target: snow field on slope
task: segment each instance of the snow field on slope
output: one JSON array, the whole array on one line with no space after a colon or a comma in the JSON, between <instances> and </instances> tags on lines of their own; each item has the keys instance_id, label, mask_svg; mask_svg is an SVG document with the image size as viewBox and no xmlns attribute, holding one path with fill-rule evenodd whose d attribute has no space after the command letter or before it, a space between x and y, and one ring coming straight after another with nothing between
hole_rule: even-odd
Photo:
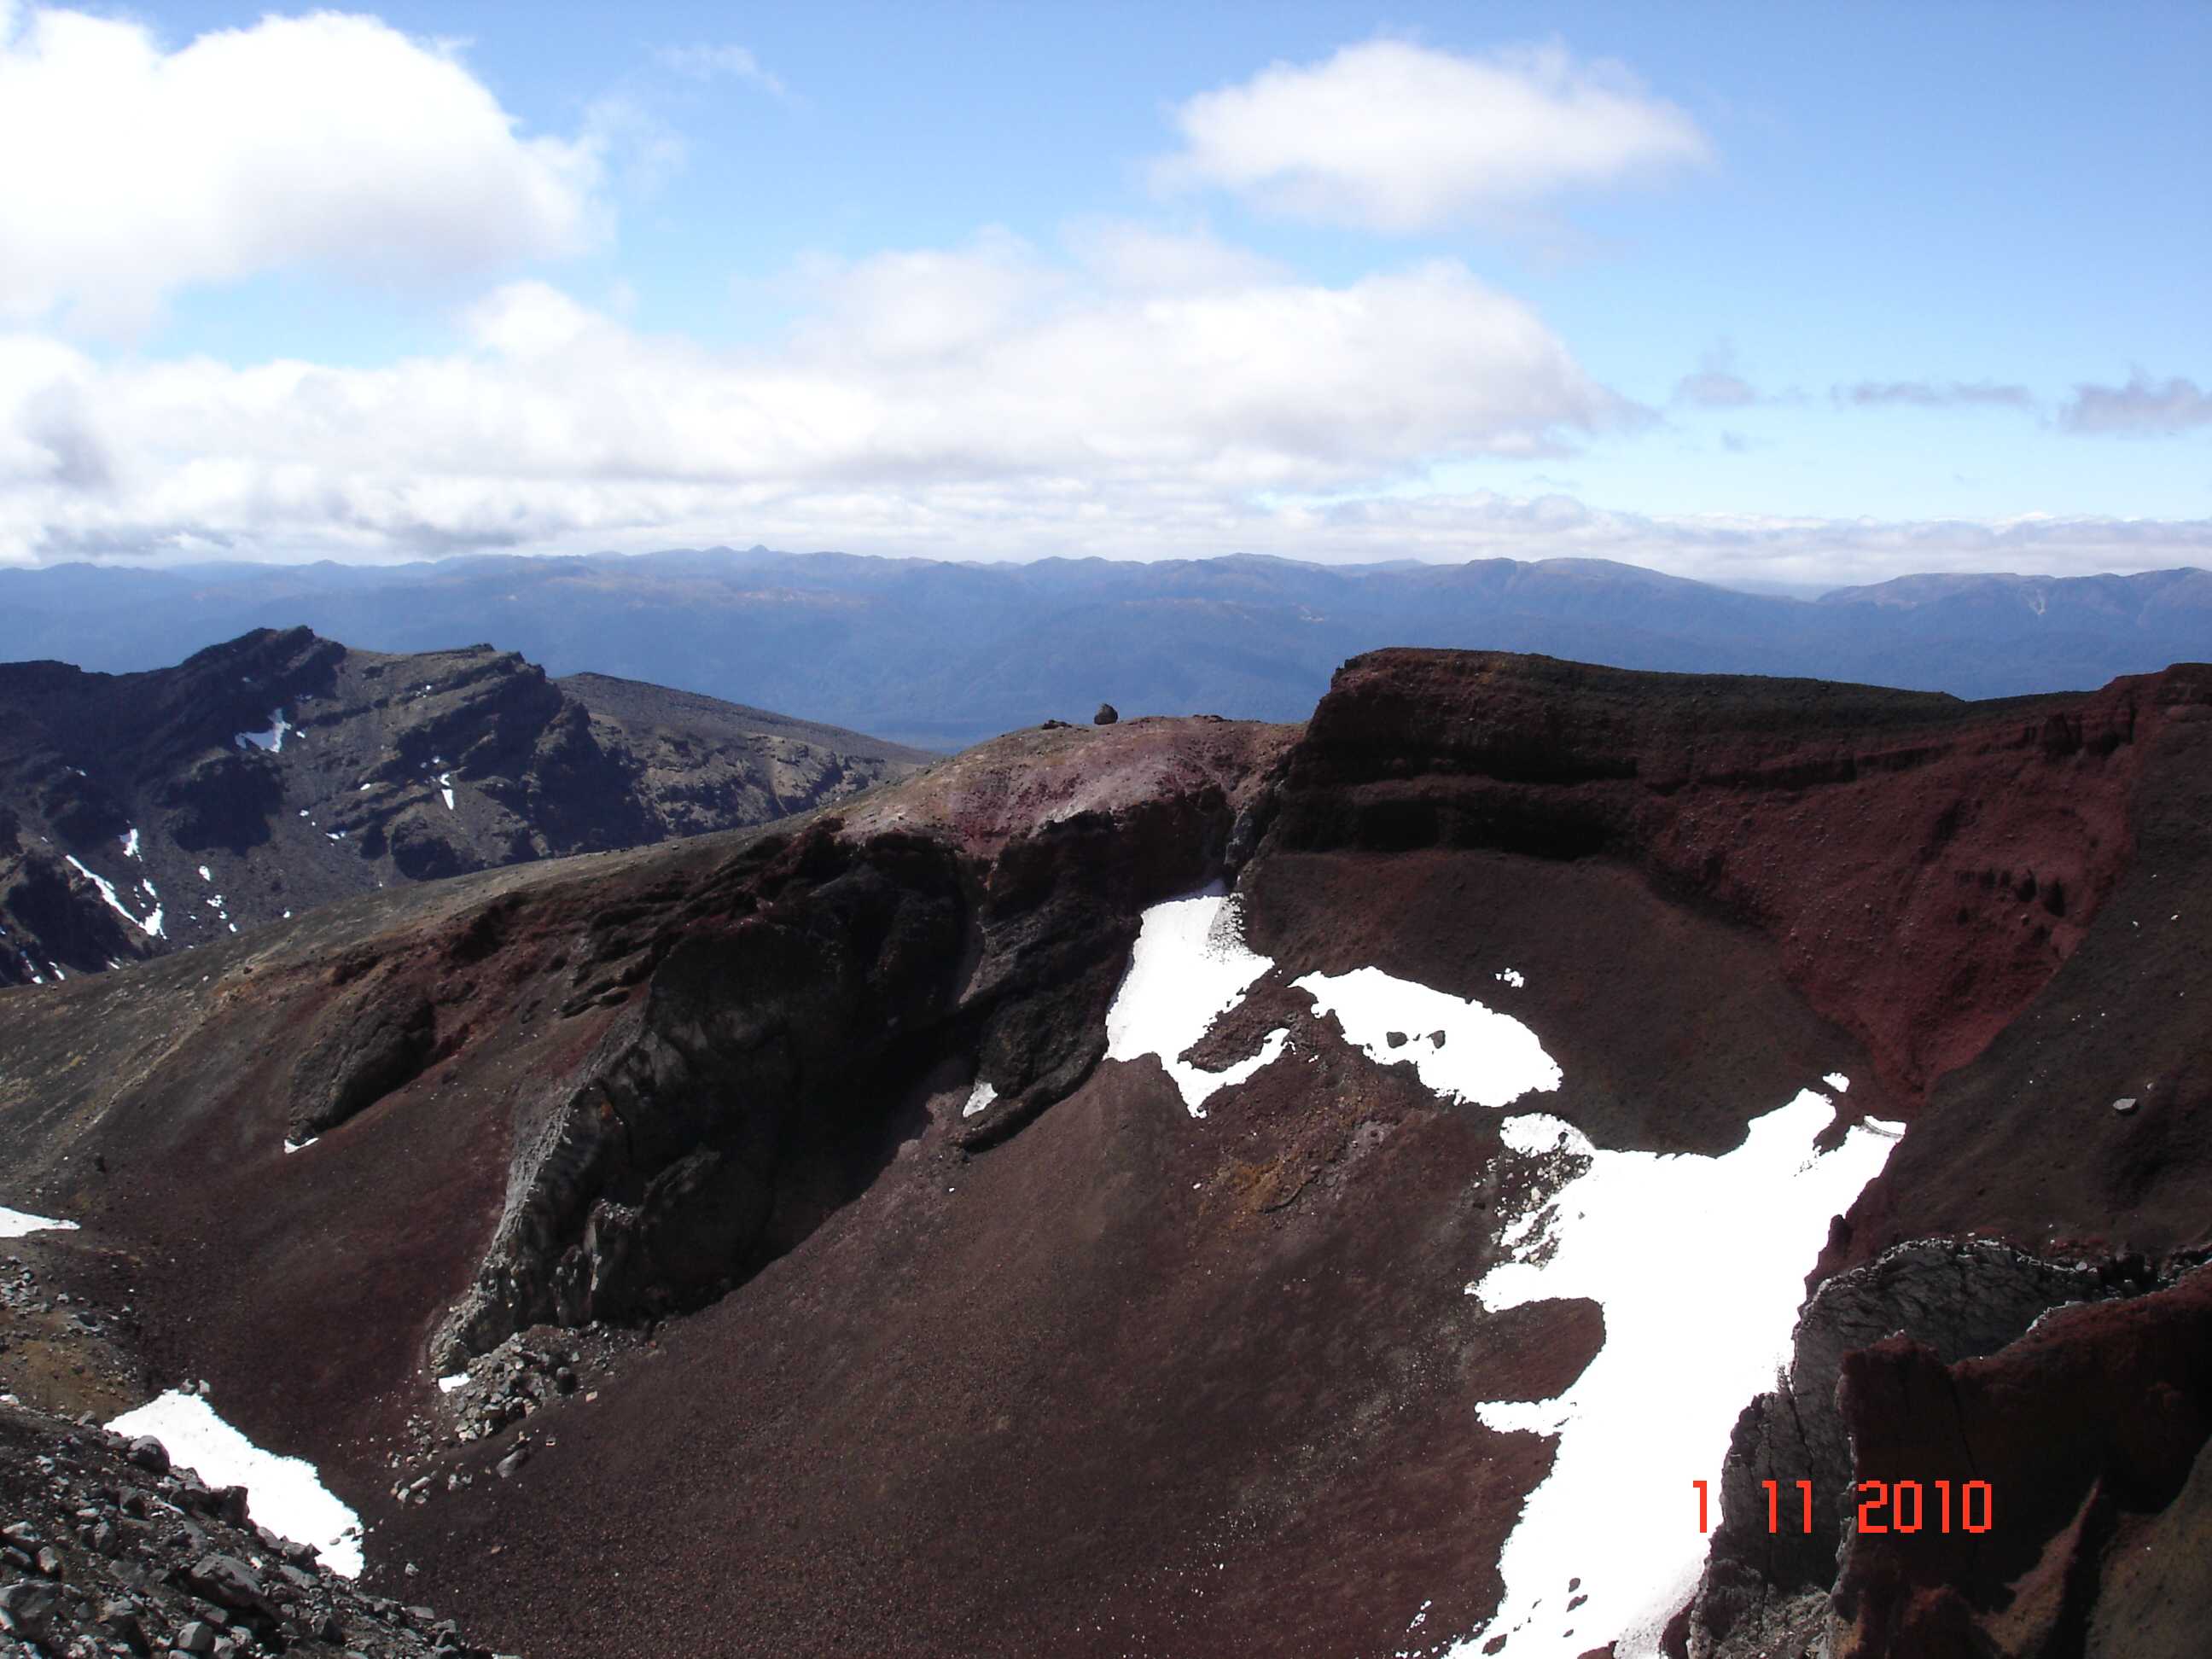
<instances>
[{"instance_id":1,"label":"snow field on slope","mask_svg":"<svg viewBox=\"0 0 2212 1659\"><path fill-rule=\"evenodd\" d=\"M1709 1538L1697 1529L1696 1480L1709 1483L1709 1525L1720 1522L1720 1475L1735 1418L1754 1395L1773 1388L1786 1363L1806 1274L1826 1240L1829 1224L1881 1170L1901 1127L1869 1120L1824 1153L1813 1142L1833 1118L1833 1103L1810 1089L1750 1123L1743 1144L1719 1158L1598 1150L1568 1123L1544 1115L1515 1115L1502 1127L1509 1148L1524 1156L1564 1155L1581 1168L1546 1201L1509 1227L1503 1241L1516 1255L1466 1288L1492 1311L1553 1298L1588 1297L1603 1308L1604 1346L1565 1393L1543 1402L1487 1402L1477 1408L1486 1426L1559 1437L1552 1473L1529 1496L1500 1559L1506 1594L1494 1619L1452 1651L1473 1656L1503 1633L1502 1659L1570 1658L1613 1641L1621 1659L1654 1659L1663 1624L1694 1590Z\"/></svg>"},{"instance_id":2,"label":"snow field on slope","mask_svg":"<svg viewBox=\"0 0 2212 1659\"><path fill-rule=\"evenodd\" d=\"M358 1577L363 1568L360 1517L322 1485L316 1468L303 1460L281 1456L261 1449L219 1417L204 1398L173 1389L106 1424L110 1431L132 1437L150 1436L161 1441L175 1465L193 1470L210 1486L236 1485L246 1488L251 1520L280 1536L316 1547L323 1564L343 1577Z\"/></svg>"},{"instance_id":3,"label":"snow field on slope","mask_svg":"<svg viewBox=\"0 0 2212 1659\"><path fill-rule=\"evenodd\" d=\"M1509 1156L1561 1159L1563 1179L1500 1237L1511 1258L1465 1289L1492 1311L1536 1301L1589 1297L1603 1309L1604 1343L1572 1385L1551 1401L1475 1404L1485 1425L1558 1437L1552 1474L1531 1492L1500 1556L1505 1595L1490 1623L1449 1650L1455 1657L1478 1655L1499 1637L1502 1659L1569 1659L1614 1642L1621 1659L1656 1659L1662 1623L1689 1598L1707 1553L1692 1481L1708 1482L1708 1526L1720 1522L1720 1473L1736 1415L1754 1395L1774 1387L1788 1356L1806 1275L1826 1240L1828 1224L1881 1170L1903 1126L1869 1118L1825 1153L1813 1143L1834 1118L1834 1102L1810 1088L1750 1122L1741 1146L1718 1158L1600 1150L1564 1120L1538 1112L1507 1115L1499 1127ZM1194 1118L1212 1094L1252 1074L1279 1054L1288 1034L1272 1032L1260 1054L1218 1073L1178 1061L1275 964L1245 945L1235 899L1218 887L1150 908L1108 1021L1109 1058L1159 1057ZM1365 967L1338 976L1311 973L1292 982L1379 1064L1407 1062L1439 1097L1496 1109L1563 1086L1563 1073L1529 1026L1472 1000ZM1495 978L1517 990L1526 977L1508 969ZM1849 1079L1831 1073L1821 1082L1841 1095Z\"/></svg>"}]
</instances>

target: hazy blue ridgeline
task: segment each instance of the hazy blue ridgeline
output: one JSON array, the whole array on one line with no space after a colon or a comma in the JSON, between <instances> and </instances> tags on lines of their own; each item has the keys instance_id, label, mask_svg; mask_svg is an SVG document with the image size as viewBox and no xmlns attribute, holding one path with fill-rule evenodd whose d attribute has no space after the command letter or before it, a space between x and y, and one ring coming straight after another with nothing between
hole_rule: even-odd
<instances>
[{"instance_id":1,"label":"hazy blue ridgeline","mask_svg":"<svg viewBox=\"0 0 2212 1659\"><path fill-rule=\"evenodd\" d=\"M482 555L394 567L228 565L164 570L80 564L0 572L0 661L48 658L113 672L164 665L256 627L306 626L356 647L407 653L488 641L562 674L587 670L685 689L926 746L949 749L1051 716L1083 720L1103 699L1129 714L1202 712L1289 720L1304 717L1345 657L1392 644L1526 650L1640 669L1808 675L1985 696L2085 688L2177 660L2212 659L2212 574L2196 569L2086 578L1923 577L1809 599L1743 593L1611 562L1572 560L1331 567L1254 556L1143 563L1085 559L982 565L752 550L551 559Z\"/></svg>"}]
</instances>

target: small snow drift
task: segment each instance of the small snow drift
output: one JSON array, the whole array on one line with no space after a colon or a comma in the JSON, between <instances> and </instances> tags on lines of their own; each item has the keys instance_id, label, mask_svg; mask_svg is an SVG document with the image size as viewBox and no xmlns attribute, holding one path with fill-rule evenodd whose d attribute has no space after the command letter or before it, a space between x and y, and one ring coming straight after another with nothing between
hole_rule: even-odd
<instances>
[{"instance_id":1,"label":"small snow drift","mask_svg":"<svg viewBox=\"0 0 2212 1659\"><path fill-rule=\"evenodd\" d=\"M149 916L143 920L122 902L113 884L90 869L73 856L65 856L64 861L94 885L106 905L149 937L160 937L163 930L161 909L158 903Z\"/></svg>"},{"instance_id":2,"label":"small snow drift","mask_svg":"<svg viewBox=\"0 0 2212 1659\"><path fill-rule=\"evenodd\" d=\"M1313 996L1317 1013L1334 1013L1350 1041L1381 1064L1410 1060L1426 1088L1463 1103L1502 1107L1528 1093L1557 1091L1563 1074L1529 1027L1508 1015L1370 967L1334 976L1313 973L1292 982Z\"/></svg>"},{"instance_id":3,"label":"small snow drift","mask_svg":"<svg viewBox=\"0 0 2212 1659\"><path fill-rule=\"evenodd\" d=\"M1269 1033L1258 1054L1220 1072L1209 1072L1178 1059L1273 965L1245 946L1236 902L1217 884L1200 894L1154 906L1145 913L1128 969L1108 1017L1107 1058L1129 1061L1150 1054L1160 1059L1193 1117L1204 1118L1206 1100L1220 1089L1246 1080L1283 1053L1289 1033L1281 1030Z\"/></svg>"},{"instance_id":4,"label":"small snow drift","mask_svg":"<svg viewBox=\"0 0 2212 1659\"><path fill-rule=\"evenodd\" d=\"M282 752L285 736L295 729L284 718L283 711L280 708L271 713L270 726L264 731L237 732L234 740L240 749L257 749L267 752Z\"/></svg>"},{"instance_id":5,"label":"small snow drift","mask_svg":"<svg viewBox=\"0 0 2212 1659\"><path fill-rule=\"evenodd\" d=\"M173 1389L106 1425L112 1433L159 1438L175 1464L193 1469L209 1485L245 1486L252 1520L277 1534L316 1547L325 1565L344 1577L358 1577L364 1566L360 1517L322 1485L316 1468L302 1460L276 1455L255 1445L219 1417L204 1397Z\"/></svg>"},{"instance_id":6,"label":"small snow drift","mask_svg":"<svg viewBox=\"0 0 2212 1659\"><path fill-rule=\"evenodd\" d=\"M77 1231L78 1224L73 1221L44 1218L0 1206L0 1238L15 1237L42 1231Z\"/></svg>"}]
</instances>

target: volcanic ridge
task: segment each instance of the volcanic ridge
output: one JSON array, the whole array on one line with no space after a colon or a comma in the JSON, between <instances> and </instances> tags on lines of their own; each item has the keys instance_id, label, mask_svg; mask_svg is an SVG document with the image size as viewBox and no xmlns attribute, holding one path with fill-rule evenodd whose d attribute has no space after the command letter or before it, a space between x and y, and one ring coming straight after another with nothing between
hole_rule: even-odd
<instances>
[{"instance_id":1,"label":"volcanic ridge","mask_svg":"<svg viewBox=\"0 0 2212 1659\"><path fill-rule=\"evenodd\" d=\"M932 757L854 733L695 696L586 673L556 681L517 655L482 646L407 656L360 651L298 629L255 631L166 670L106 676L48 661L0 665L0 983L49 983L221 939L350 895L496 866L752 824L853 793L924 765Z\"/></svg>"},{"instance_id":2,"label":"volcanic ridge","mask_svg":"<svg viewBox=\"0 0 2212 1659\"><path fill-rule=\"evenodd\" d=\"M449 1611L477 1641L538 1659L659 1654L1644 1656L2192 1655L2212 1598L2212 666L2185 664L2087 692L1984 702L1817 682L1634 673L1528 656L1402 649L1352 659L1304 726L1157 716L1027 730L771 824L391 887L120 971L0 992L0 1201L76 1224L10 1239L38 1304L9 1304L0 1382L33 1407L94 1419L189 1381L256 1445L307 1460L362 1522L366 1594ZM386 783L439 823L411 747ZM76 1376L75 1317L109 1344Z\"/></svg>"}]
</instances>

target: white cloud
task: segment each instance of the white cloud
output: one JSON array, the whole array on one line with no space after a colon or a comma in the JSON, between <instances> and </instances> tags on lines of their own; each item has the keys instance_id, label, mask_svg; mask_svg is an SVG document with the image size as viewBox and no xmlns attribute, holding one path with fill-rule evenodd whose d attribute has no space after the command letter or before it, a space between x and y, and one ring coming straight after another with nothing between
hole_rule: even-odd
<instances>
[{"instance_id":1,"label":"white cloud","mask_svg":"<svg viewBox=\"0 0 2212 1659\"><path fill-rule=\"evenodd\" d=\"M1098 278L1127 293L1187 292L1253 287L1286 280L1285 268L1248 250L1222 241L1209 230L1176 232L1133 222L1096 220L1077 223L1066 235L1078 262Z\"/></svg>"},{"instance_id":2,"label":"white cloud","mask_svg":"<svg viewBox=\"0 0 2212 1659\"><path fill-rule=\"evenodd\" d=\"M1559 495L1526 501L1485 493L1346 501L1281 516L1284 538L1351 558L1360 546L1374 550L1365 556L1455 560L1482 556L1607 558L1721 583L1828 586L1876 582L1906 574L2004 572L2067 576L2212 565L2212 519L2172 520L2029 514L1994 520L1877 520L1723 514L1655 515L1601 509Z\"/></svg>"},{"instance_id":3,"label":"white cloud","mask_svg":"<svg viewBox=\"0 0 2212 1659\"><path fill-rule=\"evenodd\" d=\"M667 69L692 80L705 82L727 77L750 82L781 99L789 96L781 79L766 70L750 50L740 46L724 44L663 47L654 54L656 60Z\"/></svg>"},{"instance_id":4,"label":"white cloud","mask_svg":"<svg viewBox=\"0 0 2212 1659\"><path fill-rule=\"evenodd\" d=\"M966 557L1083 554L1149 557L1253 550L1321 559L1606 556L1716 579L1838 583L1926 569L2072 573L2212 562L2212 525L2087 519L1917 525L1719 516L1660 518L1601 510L1560 493L1527 498L1437 491L1429 469L1454 457L1538 453L1645 416L1590 379L1533 312L1448 262L1423 263L1334 288L1297 281L1208 237L1093 225L1062 258L1007 235L808 269L806 319L772 348L725 352L649 331L540 281L505 283L463 313L453 349L368 369L279 360L241 368L203 358L107 361L50 336L0 333L0 562L94 556L393 559L480 546L568 551L744 543Z\"/></svg>"},{"instance_id":5,"label":"white cloud","mask_svg":"<svg viewBox=\"0 0 2212 1659\"><path fill-rule=\"evenodd\" d=\"M143 24L65 9L42 9L0 17L0 154L15 159L0 171L0 319L30 322L64 308L73 326L121 332L144 327L176 289L301 264L375 276L449 276L577 251L601 234L599 141L520 137L516 122L447 46L414 40L374 18L325 12L207 33L170 51Z\"/></svg>"},{"instance_id":6,"label":"white cloud","mask_svg":"<svg viewBox=\"0 0 2212 1659\"><path fill-rule=\"evenodd\" d=\"M1678 380L1674 394L1674 401L1709 408L1741 407L1759 401L1757 391L1741 377L1722 370L1707 368Z\"/></svg>"},{"instance_id":7,"label":"white cloud","mask_svg":"<svg viewBox=\"0 0 2212 1659\"><path fill-rule=\"evenodd\" d=\"M1923 408L1994 406L2033 410L2034 397L2025 386L1990 382L1966 383L1919 381L1862 381L1848 386L1838 386L1831 391L1836 404L1864 406L1899 405Z\"/></svg>"},{"instance_id":8,"label":"white cloud","mask_svg":"<svg viewBox=\"0 0 2212 1659\"><path fill-rule=\"evenodd\" d=\"M1156 165L1156 178L1168 190L1215 187L1246 195L1267 209L1294 216L1401 233L1420 230L1533 203L1563 191L1605 185L1709 159L1711 147L1694 121L1679 107L1652 96L1626 68L1607 62L1579 63L1559 46L1512 49L1476 58L1395 40L1380 39L1342 49L1319 64L1274 64L1248 82L1194 96L1173 113L1184 148Z\"/></svg>"},{"instance_id":9,"label":"white cloud","mask_svg":"<svg viewBox=\"0 0 2212 1659\"><path fill-rule=\"evenodd\" d=\"M0 337L0 557L21 559L130 546L397 556L412 548L666 535L702 520L819 514L821 538L871 534L1060 535L1069 514L1086 535L1122 535L1164 512L1228 527L1259 492L1320 492L1403 483L1439 459L1541 453L1642 415L1589 378L1533 311L1448 261L1421 264L1333 288L1292 281L1212 241L1108 229L1079 239L1078 258L1057 260L1008 235L809 269L810 313L775 348L729 353L645 332L538 281L503 285L463 314L459 349L368 369L283 361L240 368L203 359L104 362L43 336Z\"/></svg>"},{"instance_id":10,"label":"white cloud","mask_svg":"<svg viewBox=\"0 0 2212 1659\"><path fill-rule=\"evenodd\" d=\"M2126 385L2116 388L2085 383L2075 386L2074 397L2059 410L2061 428L2073 433L2136 436L2172 436L2194 427L2212 425L2212 396L2187 378L2172 377L2160 384L2137 368Z\"/></svg>"}]
</instances>

